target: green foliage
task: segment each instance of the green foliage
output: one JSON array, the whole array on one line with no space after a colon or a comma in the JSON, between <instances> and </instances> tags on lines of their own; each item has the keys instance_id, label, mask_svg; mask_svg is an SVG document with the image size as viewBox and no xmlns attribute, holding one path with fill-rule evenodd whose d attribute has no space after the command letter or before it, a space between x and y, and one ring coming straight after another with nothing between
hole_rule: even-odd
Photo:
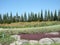
<instances>
[{"instance_id":1,"label":"green foliage","mask_svg":"<svg viewBox=\"0 0 60 45\"><path fill-rule=\"evenodd\" d=\"M15 17L16 22L19 22L20 20L20 15L19 17L17 12L16 15L16 19Z\"/></svg>"},{"instance_id":2,"label":"green foliage","mask_svg":"<svg viewBox=\"0 0 60 45\"><path fill-rule=\"evenodd\" d=\"M25 11L24 16L24 22L27 22L27 16Z\"/></svg>"},{"instance_id":3,"label":"green foliage","mask_svg":"<svg viewBox=\"0 0 60 45\"><path fill-rule=\"evenodd\" d=\"M60 25L56 25L52 26L47 26L41 27L37 27L25 28L10 28L4 29L6 28L1 29L0 33L3 32L6 34L20 34L25 33L29 34L40 33L50 32L54 32L58 31L56 32L60 31Z\"/></svg>"},{"instance_id":4,"label":"green foliage","mask_svg":"<svg viewBox=\"0 0 60 45\"><path fill-rule=\"evenodd\" d=\"M26 44L22 44L25 45L32 45L29 43L24 43ZM53 45L60 45L60 43L55 43L57 44L50 44ZM42 44L36 43L38 44L31 44L34 45L40 45ZM48 44L44 44L42 45L47 45Z\"/></svg>"},{"instance_id":5,"label":"green foliage","mask_svg":"<svg viewBox=\"0 0 60 45\"><path fill-rule=\"evenodd\" d=\"M51 18L50 15L50 11L48 9L48 21L52 20L49 18Z\"/></svg>"},{"instance_id":6,"label":"green foliage","mask_svg":"<svg viewBox=\"0 0 60 45\"><path fill-rule=\"evenodd\" d=\"M11 23L12 22L13 22L12 12L11 11L9 19Z\"/></svg>"},{"instance_id":7,"label":"green foliage","mask_svg":"<svg viewBox=\"0 0 60 45\"><path fill-rule=\"evenodd\" d=\"M37 14L35 14L34 21L38 21Z\"/></svg>"},{"instance_id":8,"label":"green foliage","mask_svg":"<svg viewBox=\"0 0 60 45\"><path fill-rule=\"evenodd\" d=\"M9 36L11 35L8 33L3 32L5 31L1 31L0 34L0 36L3 34L4 34L4 37L0 37L0 41L1 44L4 45L11 45L9 44L13 42L14 40L15 42L15 39Z\"/></svg>"},{"instance_id":9,"label":"green foliage","mask_svg":"<svg viewBox=\"0 0 60 45\"><path fill-rule=\"evenodd\" d=\"M28 12L28 22L31 22L32 18L31 20L31 16Z\"/></svg>"},{"instance_id":10,"label":"green foliage","mask_svg":"<svg viewBox=\"0 0 60 45\"><path fill-rule=\"evenodd\" d=\"M0 16L0 23L2 24L3 23L1 13Z\"/></svg>"},{"instance_id":11,"label":"green foliage","mask_svg":"<svg viewBox=\"0 0 60 45\"><path fill-rule=\"evenodd\" d=\"M43 11L41 9L41 21L43 21Z\"/></svg>"},{"instance_id":12,"label":"green foliage","mask_svg":"<svg viewBox=\"0 0 60 45\"><path fill-rule=\"evenodd\" d=\"M24 20L23 13L20 18L20 21L23 22L24 22Z\"/></svg>"},{"instance_id":13,"label":"green foliage","mask_svg":"<svg viewBox=\"0 0 60 45\"><path fill-rule=\"evenodd\" d=\"M60 9L58 12L58 21L60 21Z\"/></svg>"},{"instance_id":14,"label":"green foliage","mask_svg":"<svg viewBox=\"0 0 60 45\"><path fill-rule=\"evenodd\" d=\"M52 11L51 12L51 16L50 20L53 21L54 19L54 17Z\"/></svg>"},{"instance_id":15,"label":"green foliage","mask_svg":"<svg viewBox=\"0 0 60 45\"><path fill-rule=\"evenodd\" d=\"M54 17L54 21L55 21L59 18L57 18L57 13L55 9Z\"/></svg>"},{"instance_id":16,"label":"green foliage","mask_svg":"<svg viewBox=\"0 0 60 45\"><path fill-rule=\"evenodd\" d=\"M50 21L52 22L49 21L47 22L22 22L9 24L2 24L1 23L0 28L20 28L33 27L41 27L46 26L59 25L60 23L60 21Z\"/></svg>"},{"instance_id":17,"label":"green foliage","mask_svg":"<svg viewBox=\"0 0 60 45\"><path fill-rule=\"evenodd\" d=\"M38 13L38 21L42 20L41 19L40 13Z\"/></svg>"},{"instance_id":18,"label":"green foliage","mask_svg":"<svg viewBox=\"0 0 60 45\"><path fill-rule=\"evenodd\" d=\"M26 12L24 14L20 15L19 16L17 11L16 15L13 16L11 11L10 15L10 17L8 13L4 14L3 13L3 18L1 14L0 15L0 24L4 23L2 24L6 23L11 24L9 23L18 22L27 22L40 21L60 21L60 10L58 10L58 15L56 9L54 13L51 11L51 14L49 9L47 13L46 9L44 14L43 15L43 11L42 9L40 14L39 12L38 14L33 12L29 13L28 12L28 16ZM54 15L53 16L53 14L54 14Z\"/></svg>"},{"instance_id":19,"label":"green foliage","mask_svg":"<svg viewBox=\"0 0 60 45\"><path fill-rule=\"evenodd\" d=\"M4 38L0 38L0 43L3 45L10 45L10 42L11 44L14 40L14 38L8 37Z\"/></svg>"},{"instance_id":20,"label":"green foliage","mask_svg":"<svg viewBox=\"0 0 60 45\"><path fill-rule=\"evenodd\" d=\"M48 19L47 15L47 11L45 9L45 12L44 21L47 21Z\"/></svg>"}]
</instances>

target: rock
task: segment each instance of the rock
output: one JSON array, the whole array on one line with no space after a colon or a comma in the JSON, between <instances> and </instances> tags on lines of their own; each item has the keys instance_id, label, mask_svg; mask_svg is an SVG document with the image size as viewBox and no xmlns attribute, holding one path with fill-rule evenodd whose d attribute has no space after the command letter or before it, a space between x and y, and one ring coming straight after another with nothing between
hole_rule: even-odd
<instances>
[{"instance_id":1,"label":"rock","mask_svg":"<svg viewBox=\"0 0 60 45\"><path fill-rule=\"evenodd\" d=\"M25 42L30 42L27 40L21 40L19 41L24 43Z\"/></svg>"},{"instance_id":2,"label":"rock","mask_svg":"<svg viewBox=\"0 0 60 45\"><path fill-rule=\"evenodd\" d=\"M15 38L16 40L20 40L20 35L12 35L11 37Z\"/></svg>"},{"instance_id":3,"label":"rock","mask_svg":"<svg viewBox=\"0 0 60 45\"><path fill-rule=\"evenodd\" d=\"M14 42L9 45L15 45L15 42Z\"/></svg>"},{"instance_id":4,"label":"rock","mask_svg":"<svg viewBox=\"0 0 60 45\"><path fill-rule=\"evenodd\" d=\"M22 42L16 41L10 44L11 45L22 45Z\"/></svg>"},{"instance_id":5,"label":"rock","mask_svg":"<svg viewBox=\"0 0 60 45\"><path fill-rule=\"evenodd\" d=\"M18 45L22 45L24 43L20 41L16 41L16 44Z\"/></svg>"},{"instance_id":6,"label":"rock","mask_svg":"<svg viewBox=\"0 0 60 45\"><path fill-rule=\"evenodd\" d=\"M38 43L38 41L36 40L31 40L28 42L32 45L37 45Z\"/></svg>"},{"instance_id":7,"label":"rock","mask_svg":"<svg viewBox=\"0 0 60 45\"><path fill-rule=\"evenodd\" d=\"M59 35L59 32L51 32L49 33L45 33L47 34L58 35Z\"/></svg>"},{"instance_id":8,"label":"rock","mask_svg":"<svg viewBox=\"0 0 60 45\"><path fill-rule=\"evenodd\" d=\"M1 42L0 45L2 45Z\"/></svg>"},{"instance_id":9,"label":"rock","mask_svg":"<svg viewBox=\"0 0 60 45\"><path fill-rule=\"evenodd\" d=\"M22 41L22 45L24 45L30 42L27 40L20 40L21 43Z\"/></svg>"},{"instance_id":10,"label":"rock","mask_svg":"<svg viewBox=\"0 0 60 45\"><path fill-rule=\"evenodd\" d=\"M42 38L44 39L40 39L39 44L42 45L46 45L44 44L48 45L52 45L50 44L54 43L52 39L48 38Z\"/></svg>"},{"instance_id":11,"label":"rock","mask_svg":"<svg viewBox=\"0 0 60 45\"><path fill-rule=\"evenodd\" d=\"M16 41L10 44L11 45L25 45L23 44L27 43L29 42L26 40L18 40L20 41Z\"/></svg>"},{"instance_id":12,"label":"rock","mask_svg":"<svg viewBox=\"0 0 60 45\"><path fill-rule=\"evenodd\" d=\"M53 39L55 43L60 43L60 38L50 38Z\"/></svg>"}]
</instances>

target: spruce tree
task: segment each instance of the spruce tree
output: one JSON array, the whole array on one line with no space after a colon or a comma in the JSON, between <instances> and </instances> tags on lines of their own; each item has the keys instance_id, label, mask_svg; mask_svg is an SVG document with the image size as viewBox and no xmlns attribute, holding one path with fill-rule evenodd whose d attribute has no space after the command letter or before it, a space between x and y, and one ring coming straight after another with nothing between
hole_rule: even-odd
<instances>
[{"instance_id":1,"label":"spruce tree","mask_svg":"<svg viewBox=\"0 0 60 45\"><path fill-rule=\"evenodd\" d=\"M24 22L24 19L23 14L21 14L20 19L21 22Z\"/></svg>"},{"instance_id":2,"label":"spruce tree","mask_svg":"<svg viewBox=\"0 0 60 45\"><path fill-rule=\"evenodd\" d=\"M31 21L34 21L34 14L35 13L31 12Z\"/></svg>"},{"instance_id":3,"label":"spruce tree","mask_svg":"<svg viewBox=\"0 0 60 45\"><path fill-rule=\"evenodd\" d=\"M9 14L7 13L6 15L7 19L6 17L6 21L9 25L11 23Z\"/></svg>"},{"instance_id":4,"label":"spruce tree","mask_svg":"<svg viewBox=\"0 0 60 45\"><path fill-rule=\"evenodd\" d=\"M48 21L52 20L51 19L50 15L50 11L48 9Z\"/></svg>"},{"instance_id":5,"label":"spruce tree","mask_svg":"<svg viewBox=\"0 0 60 45\"><path fill-rule=\"evenodd\" d=\"M47 10L45 10L44 21L47 21L48 20L47 15Z\"/></svg>"},{"instance_id":6,"label":"spruce tree","mask_svg":"<svg viewBox=\"0 0 60 45\"><path fill-rule=\"evenodd\" d=\"M60 21L60 9L58 12L58 21Z\"/></svg>"},{"instance_id":7,"label":"spruce tree","mask_svg":"<svg viewBox=\"0 0 60 45\"><path fill-rule=\"evenodd\" d=\"M16 16L13 16L13 22L16 22Z\"/></svg>"},{"instance_id":8,"label":"spruce tree","mask_svg":"<svg viewBox=\"0 0 60 45\"><path fill-rule=\"evenodd\" d=\"M27 22L27 15L25 11L24 16L24 22Z\"/></svg>"},{"instance_id":9,"label":"spruce tree","mask_svg":"<svg viewBox=\"0 0 60 45\"><path fill-rule=\"evenodd\" d=\"M19 18L18 13L16 13L16 18L15 18L17 23L18 21L19 23L19 19L18 16Z\"/></svg>"},{"instance_id":10,"label":"spruce tree","mask_svg":"<svg viewBox=\"0 0 60 45\"><path fill-rule=\"evenodd\" d=\"M38 21L41 21L40 11L38 14Z\"/></svg>"},{"instance_id":11,"label":"spruce tree","mask_svg":"<svg viewBox=\"0 0 60 45\"><path fill-rule=\"evenodd\" d=\"M57 21L57 13L55 9L54 16L54 21Z\"/></svg>"},{"instance_id":12,"label":"spruce tree","mask_svg":"<svg viewBox=\"0 0 60 45\"><path fill-rule=\"evenodd\" d=\"M34 16L35 19L33 20L38 21L37 14L35 12L35 18Z\"/></svg>"},{"instance_id":13,"label":"spruce tree","mask_svg":"<svg viewBox=\"0 0 60 45\"><path fill-rule=\"evenodd\" d=\"M55 20L54 19L53 12L51 10L51 21Z\"/></svg>"},{"instance_id":14,"label":"spruce tree","mask_svg":"<svg viewBox=\"0 0 60 45\"><path fill-rule=\"evenodd\" d=\"M32 19L30 14L28 12L28 22L31 22Z\"/></svg>"},{"instance_id":15,"label":"spruce tree","mask_svg":"<svg viewBox=\"0 0 60 45\"><path fill-rule=\"evenodd\" d=\"M3 23L2 16L0 13L0 24L2 24Z\"/></svg>"},{"instance_id":16,"label":"spruce tree","mask_svg":"<svg viewBox=\"0 0 60 45\"><path fill-rule=\"evenodd\" d=\"M7 23L7 15L5 14L3 14L3 23Z\"/></svg>"},{"instance_id":17,"label":"spruce tree","mask_svg":"<svg viewBox=\"0 0 60 45\"><path fill-rule=\"evenodd\" d=\"M41 21L43 21L43 11L41 9Z\"/></svg>"},{"instance_id":18,"label":"spruce tree","mask_svg":"<svg viewBox=\"0 0 60 45\"><path fill-rule=\"evenodd\" d=\"M9 19L11 22L12 24L13 20L12 13L11 11Z\"/></svg>"}]
</instances>

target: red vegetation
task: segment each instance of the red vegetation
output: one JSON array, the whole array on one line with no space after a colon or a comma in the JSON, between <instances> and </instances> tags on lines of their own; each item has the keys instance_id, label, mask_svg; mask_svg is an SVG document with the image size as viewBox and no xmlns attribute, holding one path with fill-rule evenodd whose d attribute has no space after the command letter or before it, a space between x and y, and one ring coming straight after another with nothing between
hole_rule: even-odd
<instances>
[{"instance_id":1,"label":"red vegetation","mask_svg":"<svg viewBox=\"0 0 60 45\"><path fill-rule=\"evenodd\" d=\"M44 33L34 34L23 34L19 35L21 36L21 39L33 40L40 40L42 38L51 38L60 37L60 31L58 35L56 34L52 34L46 33L48 34Z\"/></svg>"}]
</instances>

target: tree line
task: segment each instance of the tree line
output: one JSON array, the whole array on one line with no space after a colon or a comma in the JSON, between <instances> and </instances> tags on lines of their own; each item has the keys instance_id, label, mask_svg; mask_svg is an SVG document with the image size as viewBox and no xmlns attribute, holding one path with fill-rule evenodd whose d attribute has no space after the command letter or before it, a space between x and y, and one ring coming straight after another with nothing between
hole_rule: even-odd
<instances>
[{"instance_id":1,"label":"tree line","mask_svg":"<svg viewBox=\"0 0 60 45\"><path fill-rule=\"evenodd\" d=\"M60 10L56 11L56 10L53 12L49 10L47 11L46 9L44 13L43 14L43 10L39 11L41 12L36 13L32 12L27 14L26 11L24 14L18 15L18 13L15 13L17 14L13 16L12 13L12 11L9 15L8 13L4 14L3 13L3 17L1 13L0 15L0 24L6 23L10 24L8 23L21 22L26 22L39 21L60 21Z\"/></svg>"}]
</instances>

